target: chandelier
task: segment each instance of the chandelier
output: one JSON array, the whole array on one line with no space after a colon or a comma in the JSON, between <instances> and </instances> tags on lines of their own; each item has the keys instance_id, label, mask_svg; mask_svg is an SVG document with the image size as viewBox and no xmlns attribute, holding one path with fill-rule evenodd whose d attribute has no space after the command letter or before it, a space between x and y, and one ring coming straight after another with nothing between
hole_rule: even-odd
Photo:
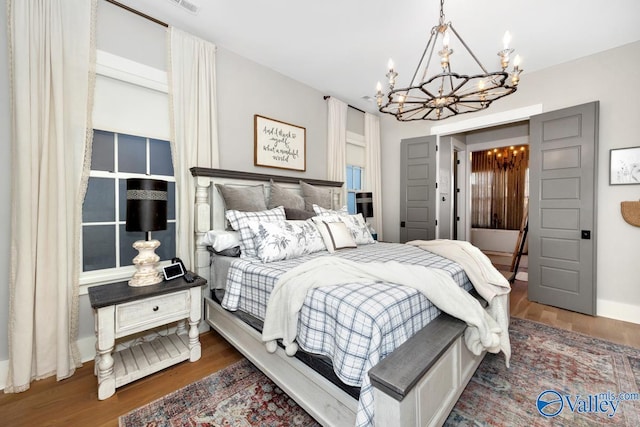
<instances>
[{"instance_id":1,"label":"chandelier","mask_svg":"<svg viewBox=\"0 0 640 427\"><path fill-rule=\"evenodd\" d=\"M380 112L394 115L398 121L427 120L441 120L455 115L484 110L494 101L516 91L521 72L519 55L515 57L511 74L507 70L513 50L509 48L511 36L507 31L503 39L503 49L498 52L500 59L501 71L488 72L458 33L450 22L445 23L445 18L443 10L444 0L440 0L440 22L431 29L431 34L408 88L395 88L397 73L394 69L393 61L389 59L387 75L389 90L385 97L382 91L382 84L378 81L376 99ZM451 71L450 57L454 51L450 48L452 34L460 42L479 67L481 73L473 75L459 74ZM428 73L439 38L441 49L437 52L439 59L438 63L443 72L429 77Z\"/></svg>"},{"instance_id":2,"label":"chandelier","mask_svg":"<svg viewBox=\"0 0 640 427\"><path fill-rule=\"evenodd\" d=\"M520 168L521 166L528 167L528 150L526 146L515 147L514 145L509 147L496 148L487 151L487 159L491 169L495 170L500 169L505 171L507 170Z\"/></svg>"}]
</instances>

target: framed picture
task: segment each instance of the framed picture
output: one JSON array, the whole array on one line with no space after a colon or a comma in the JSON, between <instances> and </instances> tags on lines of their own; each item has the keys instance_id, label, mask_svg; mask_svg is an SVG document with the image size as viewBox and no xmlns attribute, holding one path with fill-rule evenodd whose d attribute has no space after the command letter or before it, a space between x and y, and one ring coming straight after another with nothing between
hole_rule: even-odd
<instances>
[{"instance_id":1,"label":"framed picture","mask_svg":"<svg viewBox=\"0 0 640 427\"><path fill-rule=\"evenodd\" d=\"M610 151L610 185L640 184L640 147L628 147L630 148L612 149Z\"/></svg>"},{"instance_id":2,"label":"framed picture","mask_svg":"<svg viewBox=\"0 0 640 427\"><path fill-rule=\"evenodd\" d=\"M264 117L259 115L254 115L254 165L261 166L302 171L306 171L306 128Z\"/></svg>"}]
</instances>

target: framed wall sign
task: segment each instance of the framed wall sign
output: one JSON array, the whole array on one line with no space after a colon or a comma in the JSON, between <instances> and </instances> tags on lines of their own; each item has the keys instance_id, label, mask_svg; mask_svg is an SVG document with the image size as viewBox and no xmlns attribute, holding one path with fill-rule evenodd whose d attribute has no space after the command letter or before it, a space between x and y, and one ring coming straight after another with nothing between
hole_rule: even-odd
<instances>
[{"instance_id":1,"label":"framed wall sign","mask_svg":"<svg viewBox=\"0 0 640 427\"><path fill-rule=\"evenodd\" d=\"M610 185L640 184L640 147L628 147L630 148L612 149L610 151Z\"/></svg>"},{"instance_id":2,"label":"framed wall sign","mask_svg":"<svg viewBox=\"0 0 640 427\"><path fill-rule=\"evenodd\" d=\"M306 128L264 117L259 115L254 115L254 165L261 166L295 170L302 171L306 171Z\"/></svg>"}]
</instances>

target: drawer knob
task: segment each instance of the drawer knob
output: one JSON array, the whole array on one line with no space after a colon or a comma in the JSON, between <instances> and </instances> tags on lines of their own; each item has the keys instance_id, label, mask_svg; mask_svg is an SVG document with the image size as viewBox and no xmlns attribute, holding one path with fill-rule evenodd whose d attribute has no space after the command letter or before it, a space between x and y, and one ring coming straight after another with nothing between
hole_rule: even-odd
<instances>
[{"instance_id":1,"label":"drawer knob","mask_svg":"<svg viewBox=\"0 0 640 427\"><path fill-rule=\"evenodd\" d=\"M154 313L155 312L159 310L159 307L158 306L154 306L153 309Z\"/></svg>"}]
</instances>

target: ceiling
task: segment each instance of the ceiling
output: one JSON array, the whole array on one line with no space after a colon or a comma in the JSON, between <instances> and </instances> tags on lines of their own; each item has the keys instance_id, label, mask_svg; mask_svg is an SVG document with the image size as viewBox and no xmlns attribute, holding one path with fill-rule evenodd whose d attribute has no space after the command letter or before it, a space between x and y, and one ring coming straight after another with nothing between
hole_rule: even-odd
<instances>
[{"instance_id":1,"label":"ceiling","mask_svg":"<svg viewBox=\"0 0 640 427\"><path fill-rule=\"evenodd\" d=\"M213 42L220 47L243 56L361 109L375 111L375 103L362 98L375 95L376 81L385 81L387 59L393 58L399 73L397 87L408 84L428 39L430 30L439 20L439 2L435 0L332 0L314 1L292 0L187 0L200 6L197 14L190 13L171 0L118 0L122 3L176 27ZM526 84L526 74L540 69L639 40L640 36L640 0L446 0L444 7L446 21L450 21L489 72L499 68L497 52L502 48L502 36L507 29L512 35L512 46L522 59L522 84ZM452 71L475 74L478 70L464 70L463 47L453 45Z\"/></svg>"}]
</instances>

